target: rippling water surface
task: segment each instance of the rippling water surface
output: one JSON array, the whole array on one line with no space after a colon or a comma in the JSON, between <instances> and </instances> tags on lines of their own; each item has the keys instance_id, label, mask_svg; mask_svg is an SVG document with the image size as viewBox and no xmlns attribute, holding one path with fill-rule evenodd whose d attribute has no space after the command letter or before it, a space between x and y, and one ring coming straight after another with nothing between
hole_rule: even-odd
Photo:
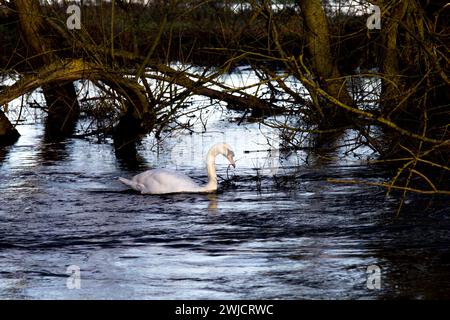
<instances>
[{"instance_id":1,"label":"rippling water surface","mask_svg":"<svg viewBox=\"0 0 450 320\"><path fill-rule=\"evenodd\" d=\"M386 174L356 161L322 160L301 153L283 154L267 145L267 139L276 142L277 136L252 124L238 125L218 120L207 133L197 133L170 138L154 148L149 137L138 147L142 160L138 166L131 168L116 160L111 146L73 138L64 143L51 144L43 142L42 125L19 125L22 136L16 145L0 151L0 299L113 299L303 299L450 298L450 225L448 199L409 198L400 216L395 215L399 200L386 197L384 190L354 185L334 185L326 182L327 178L349 178L383 180ZM116 180L118 176L129 177L148 168L167 167L178 169L199 181L207 181L203 161L208 148L217 141L226 141L236 150L237 168L229 171L224 158L217 161L220 187L217 195L192 194L156 196L143 196L127 189ZM376 264L381 270L381 289L372 291L367 288L367 267ZM66 269L71 265L80 267L81 289L68 289L66 285L69 276Z\"/></svg>"}]
</instances>

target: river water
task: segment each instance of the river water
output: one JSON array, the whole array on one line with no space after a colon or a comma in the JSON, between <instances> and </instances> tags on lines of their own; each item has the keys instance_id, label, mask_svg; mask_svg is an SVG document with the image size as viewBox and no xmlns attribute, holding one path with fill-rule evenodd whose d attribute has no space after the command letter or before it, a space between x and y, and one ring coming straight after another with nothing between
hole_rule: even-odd
<instances>
[{"instance_id":1,"label":"river water","mask_svg":"<svg viewBox=\"0 0 450 320\"><path fill-rule=\"evenodd\" d=\"M363 148L353 148L354 136L350 131L341 138L343 147L317 152L284 150L278 130L239 120L241 115L215 108L202 109L192 132L175 132L159 141L148 135L138 147L139 161L132 164L116 159L111 141L72 138L60 143L45 142L42 122L36 109L17 107L22 104L42 103L42 95L36 93L23 100L18 99L9 111L9 119L25 118L17 127L22 136L15 145L0 150L0 299L329 299L450 298L450 214L448 198L408 196L400 214L396 215L399 202L399 195L386 196L385 190L374 187L328 183L327 178L384 181L393 173L366 164L374 155ZM117 177L130 177L147 169L165 167L178 170L201 182L206 182L204 156L212 144L225 141L235 151L236 169L228 168L226 159L218 158L219 191L212 195L190 194L155 196L138 194L118 182ZM240 78L226 77L224 83L238 82L241 87L245 73ZM246 76L246 81L257 83L254 76ZM86 120L82 120L79 127L86 127Z\"/></svg>"},{"instance_id":2,"label":"river water","mask_svg":"<svg viewBox=\"0 0 450 320\"><path fill-rule=\"evenodd\" d=\"M398 200L395 196L386 197L384 190L372 187L329 184L326 178L354 178L378 181L386 178L386 173L357 161L321 160L313 155L306 161L302 153L282 154L266 143L274 134L250 123L238 125L227 121L213 121L208 133L180 134L153 146L152 138L145 139L139 147L140 164L132 168L117 160L110 144L77 139L52 144L44 142L42 125L36 124L17 126L23 137L13 146L0 151L0 299L305 299L450 298L450 217L447 199L409 197L400 215L396 216ZM226 140L236 152L237 168L232 170L227 167L225 159L218 159L219 191L213 195L186 195L144 196L129 190L117 181L118 176L129 177L148 168L169 167L177 169L200 181L206 181L203 157L211 144ZM380 269L380 286L372 279ZM70 277L69 266L79 272Z\"/></svg>"}]
</instances>

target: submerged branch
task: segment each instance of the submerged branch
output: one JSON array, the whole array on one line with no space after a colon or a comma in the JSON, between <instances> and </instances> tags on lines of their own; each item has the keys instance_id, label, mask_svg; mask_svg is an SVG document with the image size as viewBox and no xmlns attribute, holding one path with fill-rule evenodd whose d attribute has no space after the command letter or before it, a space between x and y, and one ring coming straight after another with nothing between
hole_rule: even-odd
<instances>
[{"instance_id":1,"label":"submerged branch","mask_svg":"<svg viewBox=\"0 0 450 320\"><path fill-rule=\"evenodd\" d=\"M398 186L383 182L373 182L361 180L346 180L332 179L330 178L326 181L330 183L343 184L354 184L374 186L380 187L384 187L390 189L395 189L405 191L413 192L422 194L433 195L437 194L442 195L450 195L450 191L444 190L426 190L407 187Z\"/></svg>"}]
</instances>

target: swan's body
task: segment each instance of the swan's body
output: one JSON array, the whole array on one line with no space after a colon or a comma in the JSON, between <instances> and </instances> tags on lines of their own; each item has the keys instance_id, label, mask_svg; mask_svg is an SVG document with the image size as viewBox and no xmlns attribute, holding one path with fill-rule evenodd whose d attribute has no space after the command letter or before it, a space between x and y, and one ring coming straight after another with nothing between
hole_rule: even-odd
<instances>
[{"instance_id":1,"label":"swan's body","mask_svg":"<svg viewBox=\"0 0 450 320\"><path fill-rule=\"evenodd\" d=\"M234 154L231 150L228 145L224 143L214 145L208 152L206 159L206 164L208 176L208 182L205 186L200 186L189 177L185 175L175 171L167 169L155 169L146 171L135 176L131 180L119 177L119 181L144 194L156 194L179 193L195 193L212 192L217 190L217 179L215 167L215 160L217 155L222 154L228 159L233 166L235 165L233 158Z\"/></svg>"},{"instance_id":2,"label":"swan's body","mask_svg":"<svg viewBox=\"0 0 450 320\"><path fill-rule=\"evenodd\" d=\"M189 177L183 174L167 169L155 169L146 171L135 176L130 180L123 178L118 178L121 182L131 187L131 188L144 194L162 194L169 193L192 192L202 192L202 188ZM209 190L204 189L205 192Z\"/></svg>"}]
</instances>

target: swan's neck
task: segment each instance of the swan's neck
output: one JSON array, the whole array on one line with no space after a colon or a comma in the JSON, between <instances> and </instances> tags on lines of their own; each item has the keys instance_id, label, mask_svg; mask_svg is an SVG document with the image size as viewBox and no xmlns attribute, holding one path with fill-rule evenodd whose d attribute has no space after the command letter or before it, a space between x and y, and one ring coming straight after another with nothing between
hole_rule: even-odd
<instances>
[{"instance_id":1,"label":"swan's neck","mask_svg":"<svg viewBox=\"0 0 450 320\"><path fill-rule=\"evenodd\" d=\"M208 153L206 159L206 166L208 178L208 182L204 188L203 187L204 191L213 191L217 190L217 178L215 166L215 161L216 157L218 154L216 149L212 148Z\"/></svg>"}]
</instances>

